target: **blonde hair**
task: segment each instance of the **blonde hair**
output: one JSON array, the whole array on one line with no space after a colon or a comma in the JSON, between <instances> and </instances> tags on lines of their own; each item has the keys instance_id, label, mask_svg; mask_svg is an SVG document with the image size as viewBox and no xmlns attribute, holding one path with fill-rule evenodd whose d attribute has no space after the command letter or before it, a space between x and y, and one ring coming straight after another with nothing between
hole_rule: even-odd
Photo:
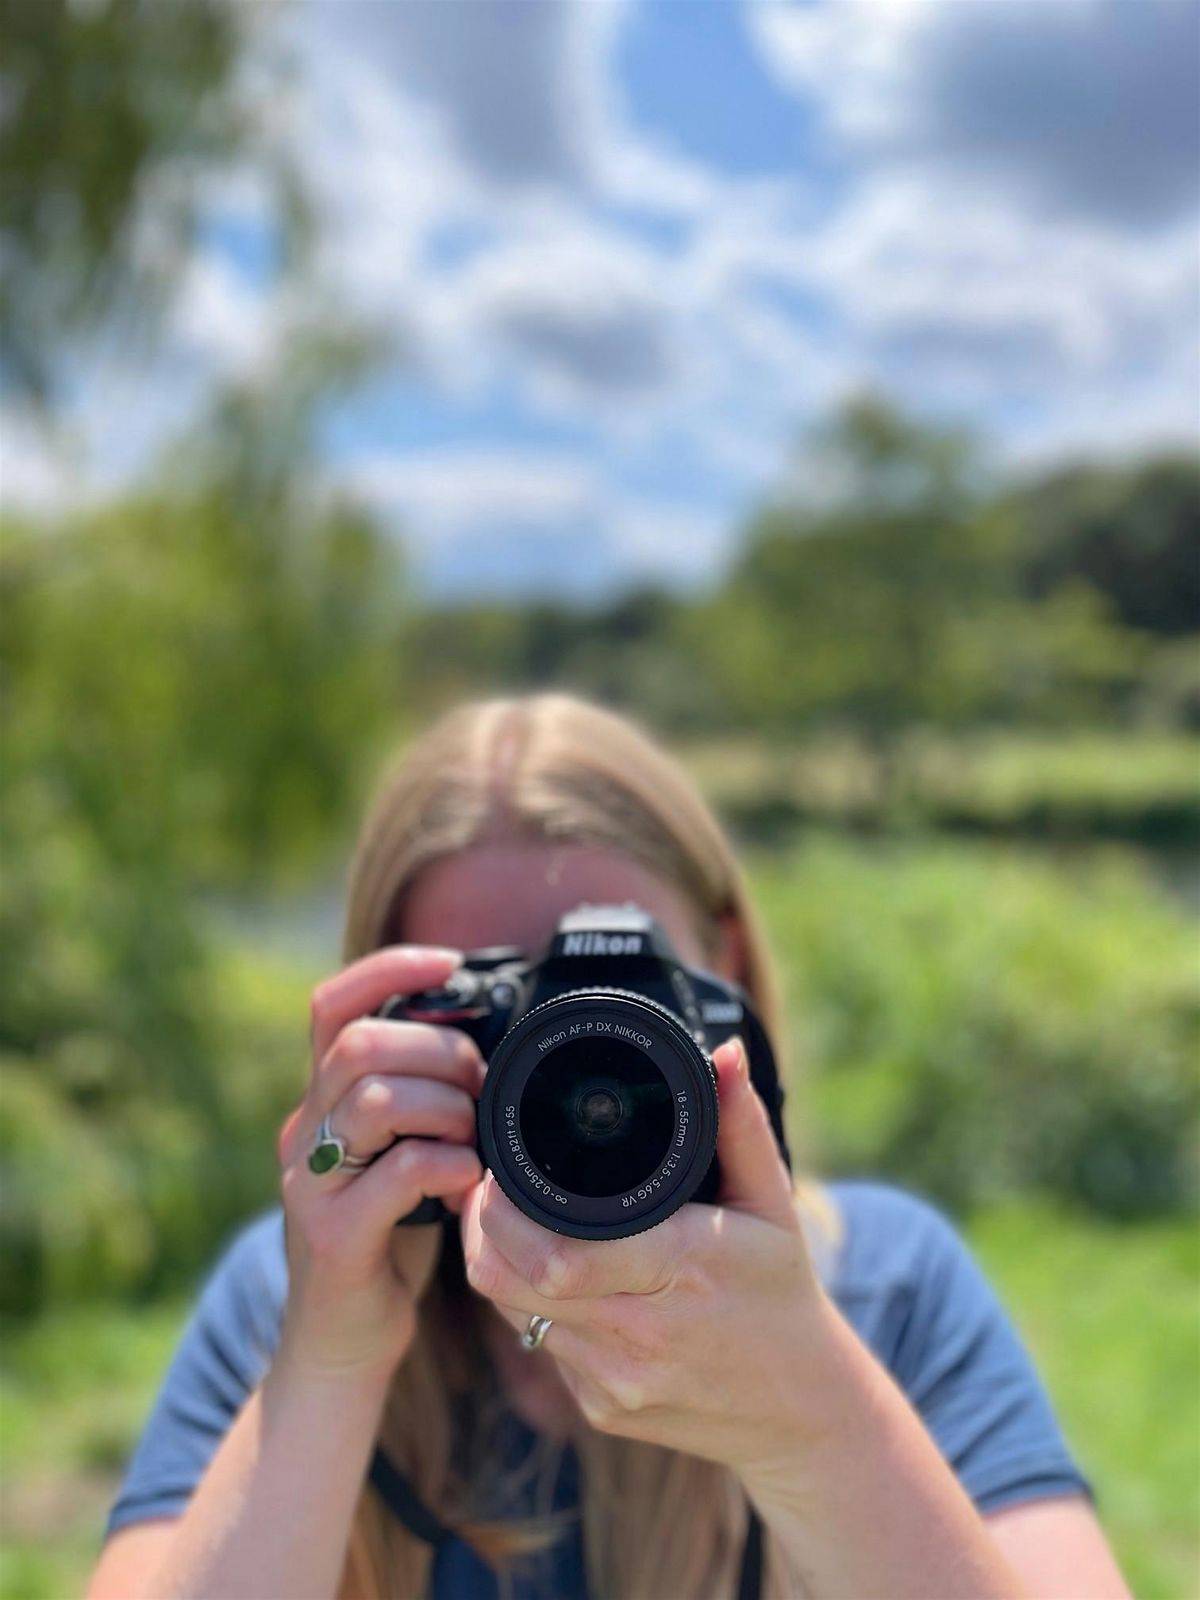
<instances>
[{"instance_id":1,"label":"blonde hair","mask_svg":"<svg viewBox=\"0 0 1200 1600\"><path fill-rule=\"evenodd\" d=\"M730 843L687 775L657 744L629 720L566 694L539 694L467 704L445 716L412 744L384 779L363 823L349 876L343 949L346 962L403 937L405 897L424 866L488 839L551 841L609 847L635 859L682 892L706 951L715 952L721 920L732 917L741 933L742 981L778 1050L781 1040L779 1000L768 949ZM733 1594L747 1523L746 1499L731 1470L695 1457L602 1434L582 1423L577 1437L588 1592L605 1600L677 1600ZM549 1542L562 1516L506 1523L480 1521L472 1502L472 1488L504 1474L493 1444L503 1398L486 1388L479 1301L466 1287L456 1236L448 1229L439 1267L422 1304L415 1341L394 1376L378 1442L428 1506L502 1571L510 1561ZM368 1485L355 1511L340 1592L342 1599L409 1600L427 1592L432 1551L403 1527ZM764 1596L797 1592L797 1575L784 1573L781 1553L766 1536ZM452 1440L466 1414L478 1441L468 1483L458 1477ZM542 1444L531 1466L543 1507L561 1446Z\"/></svg>"}]
</instances>

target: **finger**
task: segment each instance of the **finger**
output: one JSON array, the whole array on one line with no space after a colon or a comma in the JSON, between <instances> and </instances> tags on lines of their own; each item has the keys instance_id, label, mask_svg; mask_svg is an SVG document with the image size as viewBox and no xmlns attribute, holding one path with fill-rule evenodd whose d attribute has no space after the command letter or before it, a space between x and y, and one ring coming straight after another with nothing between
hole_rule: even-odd
<instances>
[{"instance_id":1,"label":"finger","mask_svg":"<svg viewBox=\"0 0 1200 1600\"><path fill-rule=\"evenodd\" d=\"M565 1321L578 1321L597 1302L552 1300L538 1294L485 1235L481 1224L480 1209L487 1183L486 1179L464 1198L460 1221L460 1235L467 1281L474 1291L502 1309L505 1305L524 1314L525 1321L534 1313Z\"/></svg>"},{"instance_id":2,"label":"finger","mask_svg":"<svg viewBox=\"0 0 1200 1600\"><path fill-rule=\"evenodd\" d=\"M283 1166L302 1160L313 1145L321 1120L348 1094L356 1082L375 1076L433 1080L460 1088L475 1100L481 1090L485 1068L475 1042L461 1030L424 1023L358 1018L341 1031L316 1074L298 1114L294 1112L281 1131L277 1145ZM339 1125L338 1135L349 1138Z\"/></svg>"},{"instance_id":3,"label":"finger","mask_svg":"<svg viewBox=\"0 0 1200 1600\"><path fill-rule=\"evenodd\" d=\"M718 1075L719 1119L717 1154L721 1184L719 1196L720 1204L746 1211L794 1231L799 1227L793 1203L791 1180L780 1155L766 1108L752 1083L744 1045L738 1037L725 1042L714 1052L713 1061Z\"/></svg>"},{"instance_id":4,"label":"finger","mask_svg":"<svg viewBox=\"0 0 1200 1600\"><path fill-rule=\"evenodd\" d=\"M588 1377L590 1364L594 1364L594 1350L579 1332L558 1318L551 1316L553 1327L549 1329L537 1349L552 1356L576 1377ZM524 1333L529 1324L530 1313L519 1307L493 1302L497 1311L518 1335Z\"/></svg>"},{"instance_id":5,"label":"finger","mask_svg":"<svg viewBox=\"0 0 1200 1600\"><path fill-rule=\"evenodd\" d=\"M483 1184L479 1213L481 1230L531 1288L546 1300L592 1299L621 1292L647 1294L666 1288L672 1282L680 1255L681 1235L675 1216L636 1236L614 1240L580 1240L556 1234L525 1217L503 1192L489 1173Z\"/></svg>"},{"instance_id":6,"label":"finger","mask_svg":"<svg viewBox=\"0 0 1200 1600\"><path fill-rule=\"evenodd\" d=\"M455 1086L427 1078L370 1075L357 1081L332 1109L329 1118L332 1129L356 1158L368 1159L389 1147L398 1136L421 1135L474 1146L476 1131L476 1105L472 1096Z\"/></svg>"},{"instance_id":7,"label":"finger","mask_svg":"<svg viewBox=\"0 0 1200 1600\"><path fill-rule=\"evenodd\" d=\"M334 1200L343 1221L349 1249L362 1251L372 1261L390 1247L391 1228L427 1198L447 1199L461 1194L479 1182L483 1171L477 1152L471 1147L416 1137L402 1139L362 1172L353 1176Z\"/></svg>"},{"instance_id":8,"label":"finger","mask_svg":"<svg viewBox=\"0 0 1200 1600\"><path fill-rule=\"evenodd\" d=\"M318 1120L343 1098L357 1081L370 1076L426 1077L455 1086L475 1099L481 1091L485 1069L481 1054L473 1039L460 1029L423 1022L398 1021L366 1017L356 1019L342 1029L318 1069L309 1095L310 1107Z\"/></svg>"},{"instance_id":9,"label":"finger","mask_svg":"<svg viewBox=\"0 0 1200 1600\"><path fill-rule=\"evenodd\" d=\"M310 1006L313 1061L320 1063L339 1031L352 1019L374 1011L392 994L412 994L429 987L440 987L462 961L461 952L441 948L399 945L386 947L356 961L313 989Z\"/></svg>"},{"instance_id":10,"label":"finger","mask_svg":"<svg viewBox=\"0 0 1200 1600\"><path fill-rule=\"evenodd\" d=\"M529 1356L550 1356L561 1379L583 1417L599 1430L657 1443L659 1407L647 1403L644 1380L636 1371L600 1377L608 1369L597 1345L586 1334L551 1317L552 1326L545 1332L541 1343ZM521 1310L498 1303L495 1308L517 1337L526 1332L530 1317Z\"/></svg>"},{"instance_id":11,"label":"finger","mask_svg":"<svg viewBox=\"0 0 1200 1600\"><path fill-rule=\"evenodd\" d=\"M281 1166L287 1165L297 1132L306 1108L302 1103L289 1112L280 1128L276 1141L277 1156Z\"/></svg>"}]
</instances>

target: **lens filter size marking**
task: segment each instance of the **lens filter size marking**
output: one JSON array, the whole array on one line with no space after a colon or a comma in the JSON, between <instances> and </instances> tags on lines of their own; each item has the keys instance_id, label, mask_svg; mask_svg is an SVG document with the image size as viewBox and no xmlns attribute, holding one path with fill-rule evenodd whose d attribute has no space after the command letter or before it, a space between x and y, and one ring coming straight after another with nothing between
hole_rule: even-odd
<instances>
[{"instance_id":1,"label":"lens filter size marking","mask_svg":"<svg viewBox=\"0 0 1200 1600\"><path fill-rule=\"evenodd\" d=\"M543 1175L531 1161L522 1147L517 1129L517 1107L509 1103L505 1108L505 1126L509 1148L518 1172L532 1189L545 1195L564 1207L568 1205L567 1197L548 1183Z\"/></svg>"}]
</instances>

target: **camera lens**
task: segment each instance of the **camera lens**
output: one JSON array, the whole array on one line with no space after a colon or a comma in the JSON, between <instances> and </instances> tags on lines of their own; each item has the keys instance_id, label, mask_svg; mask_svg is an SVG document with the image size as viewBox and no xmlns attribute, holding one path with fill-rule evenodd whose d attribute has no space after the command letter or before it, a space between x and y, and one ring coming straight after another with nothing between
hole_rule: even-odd
<instances>
[{"instance_id":1,"label":"camera lens","mask_svg":"<svg viewBox=\"0 0 1200 1600\"><path fill-rule=\"evenodd\" d=\"M526 1214L553 1230L587 1238L614 1238L636 1233L664 1219L695 1193L711 1167L715 1150L717 1111L715 1077L709 1061L679 1018L644 996L618 991L578 991L565 994L527 1013L501 1041L489 1063L478 1115L483 1156L504 1191Z\"/></svg>"},{"instance_id":2,"label":"camera lens","mask_svg":"<svg viewBox=\"0 0 1200 1600\"><path fill-rule=\"evenodd\" d=\"M597 1197L634 1188L647 1180L664 1161L676 1122L671 1092L661 1072L636 1045L587 1037L568 1050L558 1050L539 1062L526 1082L520 1108L520 1121L529 1158L553 1182L582 1196Z\"/></svg>"}]
</instances>

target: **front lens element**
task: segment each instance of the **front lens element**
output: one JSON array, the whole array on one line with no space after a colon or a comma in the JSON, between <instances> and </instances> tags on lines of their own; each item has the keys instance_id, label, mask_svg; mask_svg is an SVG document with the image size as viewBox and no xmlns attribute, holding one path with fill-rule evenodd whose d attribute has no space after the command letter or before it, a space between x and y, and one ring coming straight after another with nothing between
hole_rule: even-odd
<instances>
[{"instance_id":1,"label":"front lens element","mask_svg":"<svg viewBox=\"0 0 1200 1600\"><path fill-rule=\"evenodd\" d=\"M480 1151L503 1191L526 1215L557 1232L590 1239L622 1238L663 1221L703 1187L713 1173L718 1115L715 1073L697 1041L674 1013L648 997L626 991L582 988L559 995L521 1016L491 1054L479 1106Z\"/></svg>"},{"instance_id":2,"label":"front lens element","mask_svg":"<svg viewBox=\"0 0 1200 1600\"><path fill-rule=\"evenodd\" d=\"M620 1091L607 1087L590 1085L581 1094L575 1108L575 1116L583 1132L590 1138L606 1137L615 1132L625 1114L625 1109Z\"/></svg>"},{"instance_id":3,"label":"front lens element","mask_svg":"<svg viewBox=\"0 0 1200 1600\"><path fill-rule=\"evenodd\" d=\"M675 1106L666 1080L646 1053L629 1044L592 1038L555 1051L536 1066L526 1083L520 1106L520 1124L528 1156L551 1182L572 1193L593 1198L624 1193L645 1182L664 1162L675 1127Z\"/></svg>"}]
</instances>

